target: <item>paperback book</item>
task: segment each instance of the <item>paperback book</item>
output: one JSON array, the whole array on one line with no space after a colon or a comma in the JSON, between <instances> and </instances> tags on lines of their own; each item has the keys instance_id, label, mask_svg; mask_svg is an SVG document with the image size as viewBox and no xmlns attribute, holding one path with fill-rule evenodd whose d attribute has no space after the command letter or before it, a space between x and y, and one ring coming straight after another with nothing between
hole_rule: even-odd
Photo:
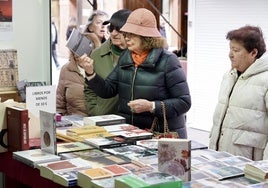
<instances>
[{"instance_id":1,"label":"paperback book","mask_svg":"<svg viewBox=\"0 0 268 188\"><path fill-rule=\"evenodd\" d=\"M66 153L78 151L93 149L94 147L91 146L82 142L65 142L61 143L58 143L57 146L57 153L58 155L62 153Z\"/></svg>"},{"instance_id":2,"label":"paperback book","mask_svg":"<svg viewBox=\"0 0 268 188\"><path fill-rule=\"evenodd\" d=\"M135 145L128 145L124 146L111 148L108 148L102 149L106 152L110 153L114 155L120 155L128 157L131 160L137 160L142 157L146 157L158 154L155 151L149 150L146 148L141 146Z\"/></svg>"},{"instance_id":3,"label":"paperback book","mask_svg":"<svg viewBox=\"0 0 268 188\"><path fill-rule=\"evenodd\" d=\"M268 177L268 160L262 160L260 161L254 161L246 164L244 170L245 176L253 178L257 180L266 181L267 181Z\"/></svg>"},{"instance_id":4,"label":"paperback book","mask_svg":"<svg viewBox=\"0 0 268 188\"><path fill-rule=\"evenodd\" d=\"M97 180L106 178L110 178L118 176L120 176L131 173L129 170L119 165L115 165L117 164L113 165L110 165L102 167L93 168L79 171L77 175L78 177L78 185L81 187L87 187L88 183L89 185L92 180Z\"/></svg>"},{"instance_id":5,"label":"paperback book","mask_svg":"<svg viewBox=\"0 0 268 188\"><path fill-rule=\"evenodd\" d=\"M50 153L44 151L40 149L31 149L33 150L28 150L13 152L13 158L34 168L36 168L38 164L54 161L58 161L61 159L60 156Z\"/></svg>"},{"instance_id":6,"label":"paperback book","mask_svg":"<svg viewBox=\"0 0 268 188\"><path fill-rule=\"evenodd\" d=\"M146 130L137 128L136 129L120 131L113 132L113 134L118 135L116 136L120 136L127 140L134 140L134 141L147 139L151 139L153 137L153 133L150 132Z\"/></svg>"},{"instance_id":7,"label":"paperback book","mask_svg":"<svg viewBox=\"0 0 268 188\"><path fill-rule=\"evenodd\" d=\"M161 172L168 173L170 174L178 177L184 181L190 181L191 179L191 141L187 139L177 139L167 138L163 138L158 140L158 170Z\"/></svg>"},{"instance_id":8,"label":"paperback book","mask_svg":"<svg viewBox=\"0 0 268 188\"><path fill-rule=\"evenodd\" d=\"M133 144L136 142L131 140L130 141L118 136L113 136L111 137L103 137L89 138L85 138L83 142L87 144L89 144L99 149L111 148L124 146L126 145Z\"/></svg>"},{"instance_id":9,"label":"paperback book","mask_svg":"<svg viewBox=\"0 0 268 188\"><path fill-rule=\"evenodd\" d=\"M72 159L62 160L54 162L44 163L39 165L38 167L40 171L40 176L44 177L64 186L75 185L77 184L77 171L91 168L91 166L88 161L85 160L80 158L74 158Z\"/></svg>"},{"instance_id":10,"label":"paperback book","mask_svg":"<svg viewBox=\"0 0 268 188\"><path fill-rule=\"evenodd\" d=\"M66 46L75 54L80 57L81 56L85 54L90 54L94 46L91 40L81 33L76 29L74 28L69 38L68 39Z\"/></svg>"},{"instance_id":11,"label":"paperback book","mask_svg":"<svg viewBox=\"0 0 268 188\"><path fill-rule=\"evenodd\" d=\"M84 117L84 125L91 125L104 126L117 124L121 124L126 122L126 119L123 117L118 115L112 114L107 114L109 115L104 115L94 116Z\"/></svg>"},{"instance_id":12,"label":"paperback book","mask_svg":"<svg viewBox=\"0 0 268 188\"><path fill-rule=\"evenodd\" d=\"M137 187L152 188L181 188L182 186L182 180L179 178L175 176L166 173L158 172L149 172L151 173L147 173L140 175L136 175L132 174L115 178L115 187L118 188L133 188Z\"/></svg>"},{"instance_id":13,"label":"paperback book","mask_svg":"<svg viewBox=\"0 0 268 188\"><path fill-rule=\"evenodd\" d=\"M130 161L127 157L119 155L113 155L102 151L97 149L89 149L91 150L86 150L68 153L64 153L59 155L63 158L61 159L67 159L79 157L83 159L88 161L91 165L93 167L101 167L114 164L122 164L129 163Z\"/></svg>"}]
</instances>

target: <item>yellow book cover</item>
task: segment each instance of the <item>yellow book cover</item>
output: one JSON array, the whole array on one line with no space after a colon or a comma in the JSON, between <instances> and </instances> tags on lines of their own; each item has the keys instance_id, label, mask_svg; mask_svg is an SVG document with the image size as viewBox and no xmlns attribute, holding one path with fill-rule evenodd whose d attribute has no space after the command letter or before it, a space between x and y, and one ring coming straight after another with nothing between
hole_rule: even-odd
<instances>
[{"instance_id":1,"label":"yellow book cover","mask_svg":"<svg viewBox=\"0 0 268 188\"><path fill-rule=\"evenodd\" d=\"M75 128L69 129L68 128L66 134L71 136L76 135L80 135L89 134L96 133L107 132L106 129L102 128L104 127L94 126L84 126L82 127Z\"/></svg>"}]
</instances>

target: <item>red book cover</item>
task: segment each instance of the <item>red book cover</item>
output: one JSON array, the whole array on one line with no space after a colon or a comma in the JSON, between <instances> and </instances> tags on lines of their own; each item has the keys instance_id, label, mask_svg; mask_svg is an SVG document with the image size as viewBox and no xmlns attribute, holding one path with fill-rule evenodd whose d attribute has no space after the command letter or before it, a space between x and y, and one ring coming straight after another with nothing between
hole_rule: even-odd
<instances>
[{"instance_id":1,"label":"red book cover","mask_svg":"<svg viewBox=\"0 0 268 188\"><path fill-rule=\"evenodd\" d=\"M12 151L11 152L15 151L28 150L29 148L29 127L28 120L29 122L28 114L28 110L26 109L21 108L17 107L8 107L6 108L7 120L7 135L8 151Z\"/></svg>"}]
</instances>

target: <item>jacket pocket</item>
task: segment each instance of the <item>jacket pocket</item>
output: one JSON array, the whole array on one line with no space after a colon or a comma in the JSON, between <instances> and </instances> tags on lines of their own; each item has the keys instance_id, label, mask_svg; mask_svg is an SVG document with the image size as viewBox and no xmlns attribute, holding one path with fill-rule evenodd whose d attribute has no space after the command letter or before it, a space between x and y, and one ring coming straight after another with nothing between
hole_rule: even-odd
<instances>
[{"instance_id":1,"label":"jacket pocket","mask_svg":"<svg viewBox=\"0 0 268 188\"><path fill-rule=\"evenodd\" d=\"M234 144L237 144L247 146L255 148L264 149L267 143L267 135L259 133L246 131L244 130L235 130L233 131L232 140Z\"/></svg>"}]
</instances>

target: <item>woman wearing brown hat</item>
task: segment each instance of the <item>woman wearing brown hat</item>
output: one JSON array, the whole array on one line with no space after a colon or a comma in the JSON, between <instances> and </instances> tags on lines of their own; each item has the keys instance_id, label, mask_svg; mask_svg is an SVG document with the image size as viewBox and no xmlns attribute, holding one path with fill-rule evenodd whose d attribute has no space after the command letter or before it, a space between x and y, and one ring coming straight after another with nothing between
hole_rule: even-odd
<instances>
[{"instance_id":1,"label":"woman wearing brown hat","mask_svg":"<svg viewBox=\"0 0 268 188\"><path fill-rule=\"evenodd\" d=\"M185 75L176 55L164 49L166 42L159 32L157 26L156 19L152 12L144 8L140 8L133 11L129 16L125 24L120 31L124 33L128 49L121 54L117 65L112 73L104 80L99 75L94 72L93 60L87 57L83 57L85 62L83 65L87 75L86 82L91 89L99 96L105 98L109 98L119 94L119 105L118 110L119 114L125 117L128 123L144 129L151 127L154 117L158 117L160 121L159 125L163 125L163 115L161 105L162 100L165 105L167 118L170 131L177 131L181 138L187 138L185 113L191 108L191 99L188 86Z\"/></svg>"}]
</instances>

